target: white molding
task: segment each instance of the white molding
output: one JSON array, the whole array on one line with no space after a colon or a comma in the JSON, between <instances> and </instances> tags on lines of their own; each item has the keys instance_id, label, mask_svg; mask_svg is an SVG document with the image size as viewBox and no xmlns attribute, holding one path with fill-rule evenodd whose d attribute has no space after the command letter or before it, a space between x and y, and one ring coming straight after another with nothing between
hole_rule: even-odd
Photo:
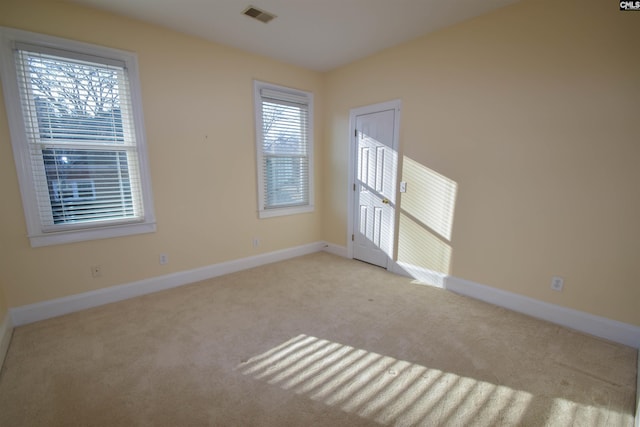
<instances>
[{"instance_id":1,"label":"white molding","mask_svg":"<svg viewBox=\"0 0 640 427\"><path fill-rule=\"evenodd\" d=\"M11 320L15 326L19 326L54 317L94 307L172 288L240 271L251 268L321 251L325 247L325 242L316 242L310 244L212 265L120 285L23 306L10 309Z\"/></svg>"},{"instance_id":2,"label":"white molding","mask_svg":"<svg viewBox=\"0 0 640 427\"><path fill-rule=\"evenodd\" d=\"M151 233L156 231L156 223L143 222L145 223L124 224L106 227L99 227L79 230L77 229L72 231L51 233L48 235L40 234L29 236L32 247L38 247L61 244L90 240L102 239L133 235L138 234Z\"/></svg>"},{"instance_id":3,"label":"white molding","mask_svg":"<svg viewBox=\"0 0 640 427\"><path fill-rule=\"evenodd\" d=\"M259 218L262 219L275 217L282 216L299 214L312 212L315 210L315 206L312 204L303 206L282 208L268 209L259 210L258 213Z\"/></svg>"},{"instance_id":4,"label":"white molding","mask_svg":"<svg viewBox=\"0 0 640 427\"><path fill-rule=\"evenodd\" d=\"M444 273L442 273L407 263L390 260L390 264L389 271L393 272L393 273L408 277L413 279L419 283L441 288L445 288L445 281L448 276Z\"/></svg>"},{"instance_id":5,"label":"white molding","mask_svg":"<svg viewBox=\"0 0 640 427\"><path fill-rule=\"evenodd\" d=\"M12 335L13 331L13 326L9 312L8 311L3 321L0 325L0 370L2 367L8 350Z\"/></svg>"},{"instance_id":6,"label":"white molding","mask_svg":"<svg viewBox=\"0 0 640 427\"><path fill-rule=\"evenodd\" d=\"M548 303L531 298L452 276L447 276L445 280L445 289L534 317L612 341L636 348L640 348L640 327L560 306Z\"/></svg>"},{"instance_id":7,"label":"white molding","mask_svg":"<svg viewBox=\"0 0 640 427\"><path fill-rule=\"evenodd\" d=\"M345 258L349 258L348 256L348 252L347 247L327 242L325 242L325 247L322 249L326 252Z\"/></svg>"}]
</instances>

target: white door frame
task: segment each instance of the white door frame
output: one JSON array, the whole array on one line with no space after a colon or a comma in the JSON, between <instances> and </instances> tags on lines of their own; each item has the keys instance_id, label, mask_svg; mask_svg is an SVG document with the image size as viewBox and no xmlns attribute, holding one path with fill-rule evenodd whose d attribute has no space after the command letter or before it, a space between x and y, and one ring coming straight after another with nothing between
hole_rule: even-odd
<instances>
[{"instance_id":1,"label":"white door frame","mask_svg":"<svg viewBox=\"0 0 640 427\"><path fill-rule=\"evenodd\" d=\"M357 156L356 144L353 143L355 137L356 127L356 117L360 115L368 114L393 109L395 109L394 134L394 144L398 152L396 168L396 184L394 190L394 198L396 205L392 212L391 224L394 224L390 231L393 234L390 236L393 247L392 252L394 255L396 251L396 243L395 239L397 223L396 225L397 216L396 212L398 204L398 190L400 174L399 165L402 164L399 153L399 132L401 105L401 99L350 109L349 130L348 181L347 220L347 257L353 259L354 251L352 237L354 233L354 186L357 180L357 169L354 164ZM391 269L395 260L391 259L387 266L387 270Z\"/></svg>"}]
</instances>

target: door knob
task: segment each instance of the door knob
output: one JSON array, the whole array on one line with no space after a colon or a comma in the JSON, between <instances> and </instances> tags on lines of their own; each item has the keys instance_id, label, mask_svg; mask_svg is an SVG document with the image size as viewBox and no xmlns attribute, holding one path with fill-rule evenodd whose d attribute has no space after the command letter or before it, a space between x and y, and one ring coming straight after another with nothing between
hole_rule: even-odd
<instances>
[{"instance_id":1,"label":"door knob","mask_svg":"<svg viewBox=\"0 0 640 427\"><path fill-rule=\"evenodd\" d=\"M382 203L385 204L389 204L390 200L389 202L389 199L385 198L383 200L382 198Z\"/></svg>"}]
</instances>

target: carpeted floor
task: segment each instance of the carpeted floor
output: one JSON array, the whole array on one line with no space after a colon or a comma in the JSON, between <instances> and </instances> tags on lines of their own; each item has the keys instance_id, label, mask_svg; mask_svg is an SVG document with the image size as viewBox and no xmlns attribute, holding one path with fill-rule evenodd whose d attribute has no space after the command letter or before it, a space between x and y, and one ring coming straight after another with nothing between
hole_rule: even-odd
<instances>
[{"instance_id":1,"label":"carpeted floor","mask_svg":"<svg viewBox=\"0 0 640 427\"><path fill-rule=\"evenodd\" d=\"M0 379L0 426L199 426L270 426L477 425L632 426L635 403L636 351L442 290L412 283L407 279L366 264L319 253L16 328Z\"/></svg>"}]
</instances>

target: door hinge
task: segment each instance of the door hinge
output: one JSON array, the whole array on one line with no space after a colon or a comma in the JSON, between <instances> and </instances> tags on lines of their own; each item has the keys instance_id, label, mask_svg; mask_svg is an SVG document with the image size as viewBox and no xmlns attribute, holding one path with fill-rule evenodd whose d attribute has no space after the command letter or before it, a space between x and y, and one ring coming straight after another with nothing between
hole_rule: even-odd
<instances>
[{"instance_id":1,"label":"door hinge","mask_svg":"<svg viewBox=\"0 0 640 427\"><path fill-rule=\"evenodd\" d=\"M355 239L354 234L352 234L352 241L356 240Z\"/></svg>"},{"instance_id":2,"label":"door hinge","mask_svg":"<svg viewBox=\"0 0 640 427\"><path fill-rule=\"evenodd\" d=\"M357 137L358 136L358 132L357 129L354 129L354 137Z\"/></svg>"},{"instance_id":3,"label":"door hinge","mask_svg":"<svg viewBox=\"0 0 640 427\"><path fill-rule=\"evenodd\" d=\"M356 185L354 182L353 187L353 191L356 191Z\"/></svg>"}]
</instances>

